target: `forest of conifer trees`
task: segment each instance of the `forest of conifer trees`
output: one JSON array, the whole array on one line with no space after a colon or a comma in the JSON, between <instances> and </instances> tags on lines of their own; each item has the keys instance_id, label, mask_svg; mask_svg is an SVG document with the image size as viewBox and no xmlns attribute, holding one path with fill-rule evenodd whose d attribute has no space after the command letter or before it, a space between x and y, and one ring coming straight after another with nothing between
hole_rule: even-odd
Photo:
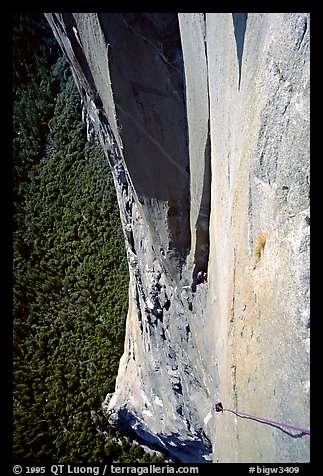
<instances>
[{"instance_id":1,"label":"forest of conifer trees","mask_svg":"<svg viewBox=\"0 0 323 476\"><path fill-rule=\"evenodd\" d=\"M123 437L110 425L100 406L107 393L113 392L119 361L123 350L128 288L128 270L117 202L111 173L106 159L95 139L87 141L85 124L81 121L80 98L67 63L61 55L42 14L15 14L14 19L13 161L13 455L14 462L49 463L151 462L159 459L148 454L130 438Z\"/></svg>"}]
</instances>

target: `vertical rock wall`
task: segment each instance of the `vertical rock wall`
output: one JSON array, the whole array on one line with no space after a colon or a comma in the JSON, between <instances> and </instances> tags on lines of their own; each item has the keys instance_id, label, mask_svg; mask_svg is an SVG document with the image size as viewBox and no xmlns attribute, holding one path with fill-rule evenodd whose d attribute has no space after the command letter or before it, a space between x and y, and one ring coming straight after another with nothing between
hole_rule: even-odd
<instances>
[{"instance_id":1,"label":"vertical rock wall","mask_svg":"<svg viewBox=\"0 0 323 476\"><path fill-rule=\"evenodd\" d=\"M206 16L206 35L209 81L212 172L212 192L210 230L209 288L214 292L209 295L208 315L214 326L215 359L219 364L220 383L218 397L226 407L284 422L309 427L309 14L241 14L211 14ZM221 462L283 462L309 460L309 437L297 435L225 413L217 422L214 443L214 460Z\"/></svg>"},{"instance_id":2,"label":"vertical rock wall","mask_svg":"<svg viewBox=\"0 0 323 476\"><path fill-rule=\"evenodd\" d=\"M115 394L106 397L105 406L112 419L125 430L131 428L147 442L157 444L183 462L233 461L254 462L297 462L309 460L309 436L295 434L226 413L214 414L211 407L219 398L225 407L305 427L309 425L309 163L309 14L177 13L47 13L46 17L70 63L81 95L88 122L96 127L113 172L124 231L130 271L129 304L124 355L121 359ZM207 270L209 282L197 285L196 274L199 269Z\"/></svg>"}]
</instances>

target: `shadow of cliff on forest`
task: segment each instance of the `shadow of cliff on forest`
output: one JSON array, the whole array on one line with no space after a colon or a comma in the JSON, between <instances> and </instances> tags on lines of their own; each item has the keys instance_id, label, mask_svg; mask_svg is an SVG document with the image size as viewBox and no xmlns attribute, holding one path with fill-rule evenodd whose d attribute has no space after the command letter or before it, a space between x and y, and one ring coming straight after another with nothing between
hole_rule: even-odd
<instances>
[{"instance_id":1,"label":"shadow of cliff on forest","mask_svg":"<svg viewBox=\"0 0 323 476\"><path fill-rule=\"evenodd\" d=\"M114 424L123 434L127 434L140 440L144 444L155 450L160 451L170 456L175 462L188 463L212 463L207 458L211 457L212 453L212 444L203 432L194 432L194 440L190 438L185 439L184 435L179 433L171 433L167 435L159 434L157 435L145 428L145 423L125 407L118 411L117 419Z\"/></svg>"}]
</instances>

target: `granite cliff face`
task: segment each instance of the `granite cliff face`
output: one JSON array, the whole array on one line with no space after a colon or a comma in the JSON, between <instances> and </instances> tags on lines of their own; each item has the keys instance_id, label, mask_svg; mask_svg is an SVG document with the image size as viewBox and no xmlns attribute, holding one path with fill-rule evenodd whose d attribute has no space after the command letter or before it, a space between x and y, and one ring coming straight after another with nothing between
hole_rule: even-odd
<instances>
[{"instance_id":1,"label":"granite cliff face","mask_svg":"<svg viewBox=\"0 0 323 476\"><path fill-rule=\"evenodd\" d=\"M121 360L115 394L107 396L104 405L112 421L125 430L131 428L148 443L158 445L183 462L309 462L309 436L238 417L230 413L216 414L211 407L220 399L225 407L304 427L309 425L309 13L45 13L46 17L71 65L80 92L89 129L96 127L113 172L123 226L130 270L129 303L124 354ZM197 284L196 275L199 270L207 271L207 283Z\"/></svg>"}]
</instances>

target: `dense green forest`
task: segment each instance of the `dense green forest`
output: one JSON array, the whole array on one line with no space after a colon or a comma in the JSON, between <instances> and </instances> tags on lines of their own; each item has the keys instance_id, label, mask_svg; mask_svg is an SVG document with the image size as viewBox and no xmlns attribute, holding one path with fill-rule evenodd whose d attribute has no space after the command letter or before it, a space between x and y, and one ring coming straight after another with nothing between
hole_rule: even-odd
<instances>
[{"instance_id":1,"label":"dense green forest","mask_svg":"<svg viewBox=\"0 0 323 476\"><path fill-rule=\"evenodd\" d=\"M95 139L87 142L85 126L81 121L80 98L68 66L61 55L42 14L16 14L14 18L13 161L13 374L13 456L15 462L48 463L150 462L156 458L145 453L143 449L129 438L124 437L111 427L101 409L101 404L107 393L113 392L119 361L123 350L125 322L127 310L128 272L123 238L113 181L107 161Z\"/></svg>"}]
</instances>

